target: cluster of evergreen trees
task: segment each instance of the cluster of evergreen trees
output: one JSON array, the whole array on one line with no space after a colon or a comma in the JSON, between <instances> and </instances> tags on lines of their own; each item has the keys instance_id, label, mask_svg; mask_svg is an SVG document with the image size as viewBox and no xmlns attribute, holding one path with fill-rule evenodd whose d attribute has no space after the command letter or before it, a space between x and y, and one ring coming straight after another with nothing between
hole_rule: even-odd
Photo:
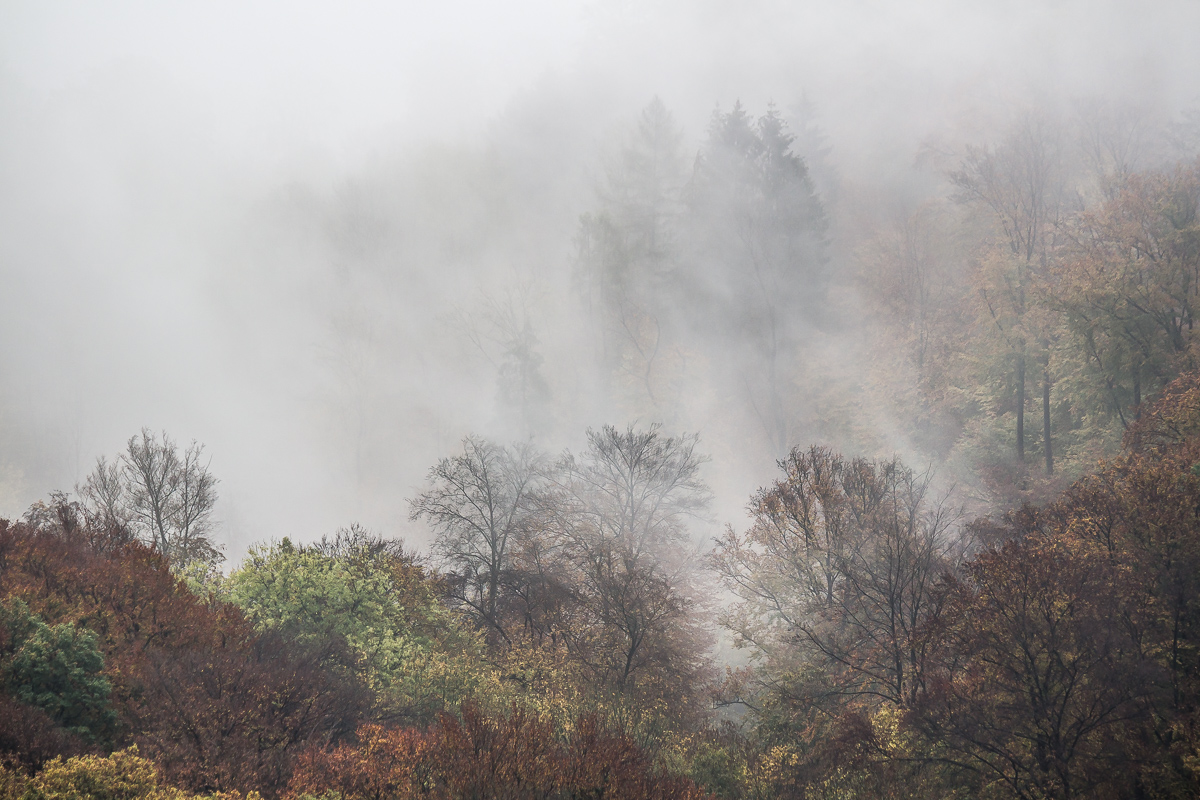
<instances>
[{"instance_id":1,"label":"cluster of evergreen trees","mask_svg":"<svg viewBox=\"0 0 1200 800\"><path fill-rule=\"evenodd\" d=\"M752 410L770 450L782 457L792 440L791 393L804 328L821 307L829 277L825 252L826 216L803 161L792 149L794 138L774 107L755 121L738 102L728 113L714 113L706 141L690 168L683 154L683 135L660 100L644 109L635 131L608 165L599 192L599 209L582 217L577 237L579 285L593 318L603 372L617 404L661 418L677 407L687 384L687 361L697 356L707 362L707 381L741 387L731 400Z\"/></svg>"}]
</instances>

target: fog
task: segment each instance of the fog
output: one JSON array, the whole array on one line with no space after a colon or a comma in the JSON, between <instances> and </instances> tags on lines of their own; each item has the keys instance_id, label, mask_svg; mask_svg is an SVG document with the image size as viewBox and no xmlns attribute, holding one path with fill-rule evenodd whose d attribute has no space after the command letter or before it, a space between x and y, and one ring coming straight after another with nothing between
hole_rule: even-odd
<instances>
[{"instance_id":1,"label":"fog","mask_svg":"<svg viewBox=\"0 0 1200 800\"><path fill-rule=\"evenodd\" d=\"M772 476L776 455L745 404L716 371L691 366L652 404L629 401L603 384L577 281L579 216L597 209L606 167L652 98L659 97L683 132L683 152L698 153L712 113L740 103L756 118L773 102L790 126L827 210L830 300L820 318L805 321L806 354L790 416L789 444L828 443L849 451L927 459L879 397L869 341L861 336L852 274L860 229L891 208L946 193L941 173L921 153L953 153L1023 107L1066 108L1083 100L1135 105L1154 118L1171 120L1200 100L1200 5L1190 2L579 2L311 4L303 3L114 3L0 2L0 516L13 517L55 489L69 490L143 426L204 443L220 483L219 538L235 560L250 542L287 535L305 541L353 522L424 545L429 534L406 515L429 467L471 431L503 439L531 437L548 451L580 447L587 426L662 423L666 432L699 432L716 498L713 522L739 524L748 494ZM500 399L498 374L512 331L529 331L547 390L541 404L517 414Z\"/></svg>"}]
</instances>

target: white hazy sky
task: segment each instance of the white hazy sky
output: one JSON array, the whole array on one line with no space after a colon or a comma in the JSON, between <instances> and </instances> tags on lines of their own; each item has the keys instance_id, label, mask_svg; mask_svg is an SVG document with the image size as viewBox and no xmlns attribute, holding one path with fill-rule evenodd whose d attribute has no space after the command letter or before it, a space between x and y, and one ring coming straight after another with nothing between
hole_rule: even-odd
<instances>
[{"instance_id":1,"label":"white hazy sky","mask_svg":"<svg viewBox=\"0 0 1200 800\"><path fill-rule=\"evenodd\" d=\"M1110 0L844 0L837 2L674 0L546 0L410 2L77 2L0 0L0 69L38 98L136 75L191 103L208 136L224 147L262 159L321 149L326 157L351 160L384 144L476 136L514 97L545 80L573 81L580 92L608 89L642 98L660 93L691 128L700 127L713 105L739 97L756 106L770 98L787 105L804 91L817 103L828 131L853 150L872 144L882 131L905 133L975 94L980 102L1010 101L1031 91L1161 93L1177 104L1200 95L1199 3L1188 0L1137 2Z\"/></svg>"},{"instance_id":2,"label":"white hazy sky","mask_svg":"<svg viewBox=\"0 0 1200 800\"><path fill-rule=\"evenodd\" d=\"M122 70L144 70L167 83L195 91L218 137L237 145L312 144L336 149L381 136L419 128L422 137L465 132L496 113L516 89L533 81L542 71L569 63L585 32L585 4L574 0L538 0L510 3L445 0L438 2L99 2L0 3L0 64L37 93L53 93Z\"/></svg>"},{"instance_id":3,"label":"white hazy sky","mask_svg":"<svg viewBox=\"0 0 1200 800\"><path fill-rule=\"evenodd\" d=\"M950 85L972 91L1020 93L1032 85L1134 92L1150 83L1170 95L1198 94L1200 3L1097 0L939 0L814 2L681 0L650 2L558 0L404 2L71 2L0 2L0 67L36 94L49 94L127 71L140 71L192 95L216 137L239 148L327 148L337 154L388 141L474 134L513 98L548 75L584 72L678 97L684 103L702 99L703 113L730 96L785 95L808 89L831 117L860 117L865 103L935 104Z\"/></svg>"}]
</instances>

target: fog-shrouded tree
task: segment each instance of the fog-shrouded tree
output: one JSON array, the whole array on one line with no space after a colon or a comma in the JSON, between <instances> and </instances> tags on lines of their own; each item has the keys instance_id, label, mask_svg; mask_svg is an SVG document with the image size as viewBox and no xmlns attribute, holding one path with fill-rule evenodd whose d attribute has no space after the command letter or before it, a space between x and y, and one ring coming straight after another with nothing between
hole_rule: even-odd
<instances>
[{"instance_id":1,"label":"fog-shrouded tree","mask_svg":"<svg viewBox=\"0 0 1200 800\"><path fill-rule=\"evenodd\" d=\"M780 466L785 476L757 493L750 504L754 522L743 535L729 529L712 554L713 565L740 602L724 619L740 643L761 654L763 686L790 692L786 683L806 670L816 670L815 684L804 689L808 702L887 703L895 707L909 707L925 687L928 653L925 629L940 611L936 584L954 563L957 549L948 534L954 515L948 506L930 497L930 477L907 468L898 460L847 459L824 447L805 450L796 448Z\"/></svg>"},{"instance_id":2,"label":"fog-shrouded tree","mask_svg":"<svg viewBox=\"0 0 1200 800\"><path fill-rule=\"evenodd\" d=\"M567 452L557 466L552 486L541 495L549 523L569 566L577 613L574 627L564 632L570 648L601 684L631 696L676 696L691 694L703 668L704 639L695 623L699 605L687 540L687 524L706 510L710 495L699 474L705 458L697 452L697 436L665 436L655 425L645 430L606 428L588 431L588 447L579 457Z\"/></svg>"},{"instance_id":3,"label":"fog-shrouded tree","mask_svg":"<svg viewBox=\"0 0 1200 800\"><path fill-rule=\"evenodd\" d=\"M1147 109L1128 104L1118 105L1094 99L1077 104L1075 114L1081 160L1091 179L1088 193L1106 201L1114 199L1125 186L1130 176L1145 168L1155 155L1157 139L1153 117Z\"/></svg>"},{"instance_id":4,"label":"fog-shrouded tree","mask_svg":"<svg viewBox=\"0 0 1200 800\"><path fill-rule=\"evenodd\" d=\"M961 349L961 332L963 327L965 283L957 270L960 253L956 250L951 218L939 204L925 203L890 220L858 253L863 268L858 281L862 291L880 312L877 317L886 325L888 343L904 348L915 370L918 386L931 393L941 389L950 377L952 364Z\"/></svg>"},{"instance_id":5,"label":"fog-shrouded tree","mask_svg":"<svg viewBox=\"0 0 1200 800\"><path fill-rule=\"evenodd\" d=\"M655 407L668 399L663 396L677 365L678 331L674 330L669 288L679 259L680 222L683 209L680 193L686 181L686 162L682 147L682 133L662 101L656 97L642 112L633 131L606 162L597 190L597 210L582 215L576 239L578 287L597 329L603 366L615 383Z\"/></svg>"},{"instance_id":6,"label":"fog-shrouded tree","mask_svg":"<svg viewBox=\"0 0 1200 800\"><path fill-rule=\"evenodd\" d=\"M216 563L222 559L220 548L211 538L215 525L212 515L217 499L216 485L219 481L209 470L202 445L194 441L181 451L167 433L157 435L145 427L139 434L130 438L124 451L112 462L100 456L95 468L78 490L89 516L103 527L128 529L167 558L173 565L181 567L193 562Z\"/></svg>"},{"instance_id":7,"label":"fog-shrouded tree","mask_svg":"<svg viewBox=\"0 0 1200 800\"><path fill-rule=\"evenodd\" d=\"M456 600L489 635L490 643L514 654L530 648L565 659L580 676L585 692L620 698L624 709L661 709L664 702L679 715L695 712L705 665L706 638L698 625L701 603L687 527L706 510L710 493L698 474L706 459L697 452L697 436L666 436L655 426L642 430L631 427L621 430L611 427L588 431L588 446L579 456L568 452L551 462L528 445L500 445L475 436L465 438L462 453L442 460L429 473L427 489L410 503L411 517L427 521L436 531L434 551L447 567L447 580Z\"/></svg>"},{"instance_id":8,"label":"fog-shrouded tree","mask_svg":"<svg viewBox=\"0 0 1200 800\"><path fill-rule=\"evenodd\" d=\"M657 424L643 430L630 426L623 430L610 426L588 431L588 447L580 457L567 452L559 463L556 478L559 507L568 513L575 529L585 531L593 539L616 543L634 559L668 552L685 538L687 521L706 510L710 493L700 476L700 469L707 459L697 451L697 435L665 436Z\"/></svg>"},{"instance_id":9,"label":"fog-shrouded tree","mask_svg":"<svg viewBox=\"0 0 1200 800\"><path fill-rule=\"evenodd\" d=\"M958 168L948 176L958 190L958 200L985 211L997 229L997 249L982 256L977 285L984 318L996 337L1002 341L1011 370L1016 422L1016 455L1019 462L1025 462L1025 413L1028 377L1031 367L1042 367L1043 453L1046 474L1053 473L1051 393L1053 382L1050 346L1055 335L1053 321L1036 311L1035 282L1049 280L1051 260L1060 241L1059 226L1068 208L1067 165L1059 128L1053 119L1031 112L1022 117L995 146L969 146Z\"/></svg>"},{"instance_id":10,"label":"fog-shrouded tree","mask_svg":"<svg viewBox=\"0 0 1200 800\"><path fill-rule=\"evenodd\" d=\"M827 222L824 209L813 188L804 160L791 149L794 138L774 106L756 121L737 103L729 113L715 112L684 196L688 209L689 252L687 265L680 272L675 290L688 310L694 331L705 336L709 348L730 373L728 377L742 387L774 453L784 456L790 439L788 399L804 322L814 320L822 306L828 281L825 235Z\"/></svg>"},{"instance_id":11,"label":"fog-shrouded tree","mask_svg":"<svg viewBox=\"0 0 1200 800\"><path fill-rule=\"evenodd\" d=\"M1104 202L1072 219L1067 231L1070 240L1051 301L1064 318L1073 343L1085 359L1087 376L1109 411L1126 427L1132 423L1144 398L1171 381L1191 361L1197 297L1200 292L1200 212L1200 168L1193 164L1157 172L1126 174Z\"/></svg>"},{"instance_id":12,"label":"fog-shrouded tree","mask_svg":"<svg viewBox=\"0 0 1200 800\"><path fill-rule=\"evenodd\" d=\"M461 453L440 460L428 473L428 489L409 502L411 519L425 519L436 532L434 551L450 566L456 598L492 636L511 643L512 636L503 608L505 586L511 582L514 554L520 539L530 537L537 509L532 496L537 489L544 460L529 443L503 446L475 435L464 438Z\"/></svg>"},{"instance_id":13,"label":"fog-shrouded tree","mask_svg":"<svg viewBox=\"0 0 1200 800\"><path fill-rule=\"evenodd\" d=\"M496 371L496 397L502 420L507 427L521 436L530 436L548 429L553 419L550 407L553 391L543 372L544 359L535 323L536 287L532 282L519 281L500 291L481 293L470 309L459 309L455 323L472 346Z\"/></svg>"}]
</instances>

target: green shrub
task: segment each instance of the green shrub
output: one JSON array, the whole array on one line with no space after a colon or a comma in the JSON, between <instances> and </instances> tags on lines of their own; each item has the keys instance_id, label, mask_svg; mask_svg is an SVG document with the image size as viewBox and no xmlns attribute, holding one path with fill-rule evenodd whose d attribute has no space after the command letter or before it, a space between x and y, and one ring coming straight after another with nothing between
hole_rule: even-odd
<instances>
[{"instance_id":1,"label":"green shrub","mask_svg":"<svg viewBox=\"0 0 1200 800\"><path fill-rule=\"evenodd\" d=\"M110 704L111 685L103 673L104 661L93 632L67 623L50 626L29 611L28 606L18 598L13 598L0 606L0 623L7 634L7 646L0 664L0 678L6 691L19 701L42 709L59 725L91 742L109 741L116 723L116 716Z\"/></svg>"}]
</instances>

